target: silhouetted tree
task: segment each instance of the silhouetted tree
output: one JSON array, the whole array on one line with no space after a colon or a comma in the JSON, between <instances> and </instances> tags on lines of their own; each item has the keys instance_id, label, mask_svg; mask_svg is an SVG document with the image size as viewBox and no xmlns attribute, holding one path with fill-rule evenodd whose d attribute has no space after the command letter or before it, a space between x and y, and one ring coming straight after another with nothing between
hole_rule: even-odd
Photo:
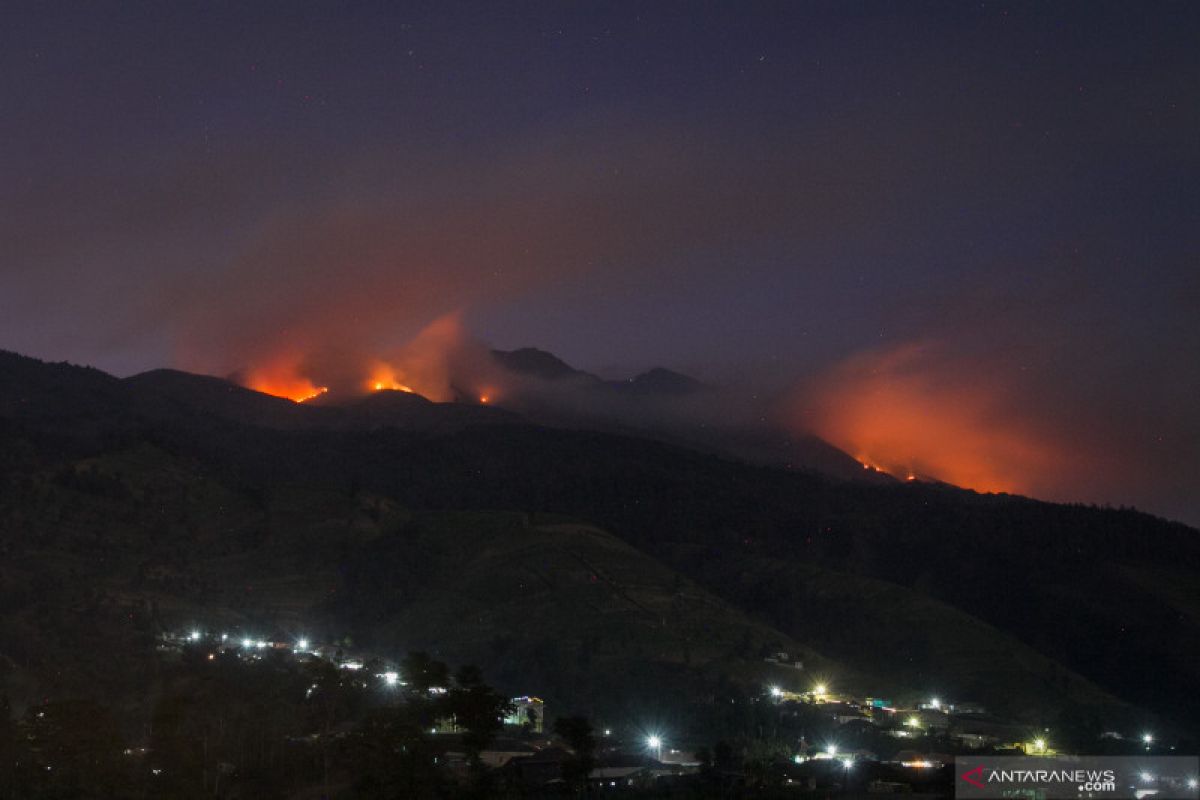
<instances>
[{"instance_id":1,"label":"silhouetted tree","mask_svg":"<svg viewBox=\"0 0 1200 800\"><path fill-rule=\"evenodd\" d=\"M127 793L131 785L122 741L116 724L109 710L91 701L66 700L43 703L29 708L21 727L29 753L33 756L37 778L33 796L51 798L100 798L119 797Z\"/></svg>"},{"instance_id":2,"label":"silhouetted tree","mask_svg":"<svg viewBox=\"0 0 1200 800\"><path fill-rule=\"evenodd\" d=\"M342 672L332 664L322 661L312 665L310 675L312 683L309 695L309 729L316 735L320 750L322 783L326 796L330 795L330 783L334 762L334 735L338 726L349 719L354 709L357 691Z\"/></svg>"},{"instance_id":3,"label":"silhouetted tree","mask_svg":"<svg viewBox=\"0 0 1200 800\"><path fill-rule=\"evenodd\" d=\"M28 771L28 754L25 749L15 720L12 716L10 701L6 695L0 695L0 797L4 800L15 800L30 793L25 785Z\"/></svg>"},{"instance_id":4,"label":"silhouetted tree","mask_svg":"<svg viewBox=\"0 0 1200 800\"><path fill-rule=\"evenodd\" d=\"M434 760L434 754L423 734L424 730L407 706L381 708L371 713L354 732L349 741L348 754L350 772L355 775L354 796L366 800L387 800L433 796L443 785Z\"/></svg>"},{"instance_id":5,"label":"silhouetted tree","mask_svg":"<svg viewBox=\"0 0 1200 800\"><path fill-rule=\"evenodd\" d=\"M401 663L401 672L410 689L419 694L425 694L433 687L446 687L449 682L449 669L445 663L432 659L426 652L416 651L407 654Z\"/></svg>"},{"instance_id":6,"label":"silhouetted tree","mask_svg":"<svg viewBox=\"0 0 1200 800\"><path fill-rule=\"evenodd\" d=\"M456 726L462 731L462 742L469 766L477 779L482 779L483 771L480 754L502 729L504 717L512 713L514 708L510 701L484 683L480 669L472 665L467 665L460 668L456 675L455 683L446 696L445 706L453 718Z\"/></svg>"},{"instance_id":7,"label":"silhouetted tree","mask_svg":"<svg viewBox=\"0 0 1200 800\"><path fill-rule=\"evenodd\" d=\"M558 717L554 724L554 731L573 752L573 757L563 765L563 777L570 786L578 791L586 788L588 777L594 767L595 760L594 756L596 744L591 723L583 716Z\"/></svg>"}]
</instances>

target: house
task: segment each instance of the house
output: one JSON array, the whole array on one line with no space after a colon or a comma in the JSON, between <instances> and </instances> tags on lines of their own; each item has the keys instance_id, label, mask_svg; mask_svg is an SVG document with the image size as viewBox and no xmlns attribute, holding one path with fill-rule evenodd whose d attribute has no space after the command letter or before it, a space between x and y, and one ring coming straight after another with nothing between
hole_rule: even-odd
<instances>
[{"instance_id":1,"label":"house","mask_svg":"<svg viewBox=\"0 0 1200 800\"><path fill-rule=\"evenodd\" d=\"M980 749L991 746L999 741L996 737L982 733L968 732L958 732L951 734L951 738L958 742L963 746L969 749Z\"/></svg>"},{"instance_id":2,"label":"house","mask_svg":"<svg viewBox=\"0 0 1200 800\"><path fill-rule=\"evenodd\" d=\"M575 755L569 750L559 746L548 746L525 756L511 758L503 767L507 781L513 785L533 788L542 787L563 780L564 766Z\"/></svg>"},{"instance_id":3,"label":"house","mask_svg":"<svg viewBox=\"0 0 1200 800\"><path fill-rule=\"evenodd\" d=\"M954 711L960 715L983 715L987 713L986 709L982 704L975 702L964 702L956 705Z\"/></svg>"},{"instance_id":4,"label":"house","mask_svg":"<svg viewBox=\"0 0 1200 800\"><path fill-rule=\"evenodd\" d=\"M589 775L588 782L591 786L601 789L623 788L646 785L653 779L653 774L649 768L642 766L620 766L618 767L601 767L593 769Z\"/></svg>"},{"instance_id":5,"label":"house","mask_svg":"<svg viewBox=\"0 0 1200 800\"><path fill-rule=\"evenodd\" d=\"M794 658L791 654L782 651L771 654L764 658L765 662L803 671L804 667L803 661Z\"/></svg>"},{"instance_id":6,"label":"house","mask_svg":"<svg viewBox=\"0 0 1200 800\"><path fill-rule=\"evenodd\" d=\"M522 759L534 756L536 752L533 748L526 744L517 740L509 738L496 738L485 750L480 753L480 760L486 765L493 768L501 768L514 759Z\"/></svg>"},{"instance_id":7,"label":"house","mask_svg":"<svg viewBox=\"0 0 1200 800\"><path fill-rule=\"evenodd\" d=\"M522 727L528 724L535 733L544 733L544 701L540 698L528 696L522 696L510 699L515 711L504 719L504 724Z\"/></svg>"}]
</instances>

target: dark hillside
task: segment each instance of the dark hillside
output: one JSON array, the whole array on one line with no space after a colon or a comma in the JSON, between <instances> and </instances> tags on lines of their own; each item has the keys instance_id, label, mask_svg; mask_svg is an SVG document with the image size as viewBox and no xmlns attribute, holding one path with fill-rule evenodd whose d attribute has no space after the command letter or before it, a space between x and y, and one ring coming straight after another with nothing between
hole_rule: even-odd
<instances>
[{"instance_id":1,"label":"dark hillside","mask_svg":"<svg viewBox=\"0 0 1200 800\"><path fill-rule=\"evenodd\" d=\"M931 633L922 602L954 609L1038 651L1060 667L1040 667L1042 683L1063 699L1076 693L1075 672L1123 699L1184 722L1198 712L1191 690L1200 676L1200 632L1196 604L1200 546L1196 530L1133 511L1059 505L1008 496L985 496L940 485L917 483L868 486L733 461L634 437L517 425L470 427L437 434L395 428L286 430L232 422L214 413L172 414L159 405L150 410L129 388L91 371L23 360L17 366L34 374L0 386L7 419L2 427L10 485L27 487L30 468L55 476L69 462L150 448L195 467L242 498L269 497L282 490L332 497L375 496L413 510L551 512L594 523L780 632L867 674L896 658L906 663L896 676L931 688L959 685L1003 695L1026 679L990 673L982 683L956 671L971 658L946 656L946 631ZM847 631L866 631L867 620L880 620L892 645L882 650L847 639ZM33 385L48 395L47 403L30 406L12 400ZM10 512L19 520L30 512L22 494L10 495ZM843 587L841 600L831 601L826 585ZM879 586L904 590L903 602ZM87 484L108 485L102 476L89 476ZM17 526L7 547L23 542ZM1146 664L1153 664L1154 680L1146 680Z\"/></svg>"}]
</instances>

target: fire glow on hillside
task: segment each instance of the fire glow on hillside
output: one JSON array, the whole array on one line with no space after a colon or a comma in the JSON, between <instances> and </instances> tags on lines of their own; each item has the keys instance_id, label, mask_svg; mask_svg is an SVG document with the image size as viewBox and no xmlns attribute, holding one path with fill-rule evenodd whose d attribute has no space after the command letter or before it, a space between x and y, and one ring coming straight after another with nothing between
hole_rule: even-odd
<instances>
[{"instance_id":1,"label":"fire glow on hillside","mask_svg":"<svg viewBox=\"0 0 1200 800\"><path fill-rule=\"evenodd\" d=\"M416 394L438 402L472 398L483 405L494 401L503 376L492 361L486 347L465 333L457 314L451 313L436 319L399 347L372 349L344 345L333 349L313 347L313 352L301 354L299 346L289 346L280 353L256 356L258 363L242 374L240 382L251 389L301 403L328 393L344 398L388 391Z\"/></svg>"},{"instance_id":2,"label":"fire glow on hillside","mask_svg":"<svg viewBox=\"0 0 1200 800\"><path fill-rule=\"evenodd\" d=\"M365 382L366 389L371 392L376 392L389 390L410 393L414 393L414 389L406 383L399 381L394 368L383 362L378 362Z\"/></svg>"},{"instance_id":3,"label":"fire glow on hillside","mask_svg":"<svg viewBox=\"0 0 1200 800\"><path fill-rule=\"evenodd\" d=\"M809 386L794 417L796 426L808 429L855 456L865 470L886 473L904 481L928 477L984 492L1027 492L1041 488L1038 481L1057 472L1063 456L1048 440L1031 429L1008 408L1005 387L993 376L974 376L969 364L947 356L935 347L913 344L886 351L867 353L847 360Z\"/></svg>"},{"instance_id":4,"label":"fire glow on hillside","mask_svg":"<svg viewBox=\"0 0 1200 800\"><path fill-rule=\"evenodd\" d=\"M246 386L256 391L302 403L312 400L329 392L329 387L318 384L295 369L290 372L277 369L268 371L253 371L245 382ZM395 370L382 363L360 381L361 394L388 391L397 391L407 393L419 393L407 384L400 381Z\"/></svg>"},{"instance_id":5,"label":"fire glow on hillside","mask_svg":"<svg viewBox=\"0 0 1200 800\"><path fill-rule=\"evenodd\" d=\"M297 403L306 402L328 392L328 387L316 383L300 374L294 366L281 363L265 368L253 369L242 382L246 387L259 392L289 399Z\"/></svg>"}]
</instances>

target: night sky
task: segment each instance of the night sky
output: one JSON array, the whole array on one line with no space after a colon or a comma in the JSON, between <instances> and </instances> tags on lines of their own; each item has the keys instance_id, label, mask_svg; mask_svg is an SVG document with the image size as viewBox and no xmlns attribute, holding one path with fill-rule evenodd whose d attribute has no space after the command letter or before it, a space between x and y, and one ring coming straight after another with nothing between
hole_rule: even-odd
<instances>
[{"instance_id":1,"label":"night sky","mask_svg":"<svg viewBox=\"0 0 1200 800\"><path fill-rule=\"evenodd\" d=\"M122 375L166 365L223 375L272 363L324 363L398 347L437 319L461 319L462 334L498 347L536 345L608 376L660 364L771 396L790 426L819 433L864 460L911 467L977 488L1017 490L1055 499L1121 504L1200 523L1200 5L1193 3L478 3L145 3L5 3L0 42L0 349L88 364Z\"/></svg>"}]
</instances>

